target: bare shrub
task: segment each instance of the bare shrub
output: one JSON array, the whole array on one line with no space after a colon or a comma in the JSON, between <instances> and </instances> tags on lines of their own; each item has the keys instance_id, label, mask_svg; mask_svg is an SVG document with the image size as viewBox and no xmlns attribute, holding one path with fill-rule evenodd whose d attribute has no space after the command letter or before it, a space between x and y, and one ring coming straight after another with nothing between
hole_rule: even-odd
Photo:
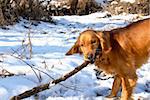
<instances>
[{"instance_id":1,"label":"bare shrub","mask_svg":"<svg viewBox=\"0 0 150 100\"><path fill-rule=\"evenodd\" d=\"M113 0L109 2L108 3L108 4L105 8L104 10L106 10L110 12L112 14L119 15L117 14L125 13L130 14L128 13L133 14L134 14L149 15L150 13L149 11L150 7L150 1L148 0L137 0L133 3L127 2L122 2L119 0Z\"/></svg>"},{"instance_id":2,"label":"bare shrub","mask_svg":"<svg viewBox=\"0 0 150 100\"><path fill-rule=\"evenodd\" d=\"M3 25L13 24L19 21L19 18L22 17L27 19L41 21L41 20L43 21L47 21L52 22L52 18L50 17L49 13L46 9L46 6L44 6L41 4L43 3L38 0L1 0L0 3L0 23L1 27Z\"/></svg>"},{"instance_id":3,"label":"bare shrub","mask_svg":"<svg viewBox=\"0 0 150 100\"><path fill-rule=\"evenodd\" d=\"M98 11L102 10L102 7L101 6L97 4L98 3L94 1L96 0L78 0L77 10L77 14L81 15L88 14Z\"/></svg>"},{"instance_id":4,"label":"bare shrub","mask_svg":"<svg viewBox=\"0 0 150 100\"><path fill-rule=\"evenodd\" d=\"M50 1L49 6L49 11L50 11L52 15L58 15L56 16L61 15L83 15L92 13L97 11L101 11L102 9L101 5L100 5L94 0L67 0L61 1L63 0L57 0L57 2L55 3L51 3Z\"/></svg>"}]
</instances>

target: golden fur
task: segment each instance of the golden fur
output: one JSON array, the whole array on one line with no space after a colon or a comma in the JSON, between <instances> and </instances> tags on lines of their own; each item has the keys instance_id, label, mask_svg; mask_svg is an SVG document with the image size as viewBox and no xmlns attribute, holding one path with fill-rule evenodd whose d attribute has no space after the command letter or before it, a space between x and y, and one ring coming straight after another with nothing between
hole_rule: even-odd
<instances>
[{"instance_id":1,"label":"golden fur","mask_svg":"<svg viewBox=\"0 0 150 100\"><path fill-rule=\"evenodd\" d=\"M66 54L67 55L71 55L75 53L79 53L84 55L84 59L90 61L96 65L99 69L102 69L108 73L116 75L113 84L111 93L108 97L116 97L120 87L122 87L122 91L121 98L123 100L127 100L131 99L132 92L134 87L135 87L137 80L136 69L138 68L147 61L150 55L150 18L147 19L135 22L123 28L113 29L115 30L100 32L102 31L87 30L81 33L78 39L75 44Z\"/></svg>"}]
</instances>

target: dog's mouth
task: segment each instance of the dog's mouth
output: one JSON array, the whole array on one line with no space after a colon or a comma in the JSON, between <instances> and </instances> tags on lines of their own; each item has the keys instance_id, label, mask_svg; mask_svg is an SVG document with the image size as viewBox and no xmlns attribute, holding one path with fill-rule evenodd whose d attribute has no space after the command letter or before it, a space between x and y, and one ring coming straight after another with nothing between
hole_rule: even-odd
<instances>
[{"instance_id":1,"label":"dog's mouth","mask_svg":"<svg viewBox=\"0 0 150 100\"><path fill-rule=\"evenodd\" d=\"M92 64L95 63L96 58L98 58L102 56L102 49L100 45L96 50L94 54L92 54L92 53L87 56L84 56L84 60L87 61L88 61Z\"/></svg>"},{"instance_id":2,"label":"dog's mouth","mask_svg":"<svg viewBox=\"0 0 150 100\"><path fill-rule=\"evenodd\" d=\"M92 64L94 64L97 58L101 57L102 55L101 51L100 53L96 53L95 56L89 57L84 57L84 60L87 61L88 61Z\"/></svg>"},{"instance_id":3,"label":"dog's mouth","mask_svg":"<svg viewBox=\"0 0 150 100\"><path fill-rule=\"evenodd\" d=\"M95 62L95 59L94 59L89 62L92 64L96 63Z\"/></svg>"},{"instance_id":4,"label":"dog's mouth","mask_svg":"<svg viewBox=\"0 0 150 100\"><path fill-rule=\"evenodd\" d=\"M94 53L96 54L87 55L89 56L84 56L84 60L87 61L88 61L92 64L95 63L95 60L100 57L102 56L102 52L103 51L99 50Z\"/></svg>"},{"instance_id":5,"label":"dog's mouth","mask_svg":"<svg viewBox=\"0 0 150 100\"><path fill-rule=\"evenodd\" d=\"M86 61L90 62L92 65L95 61L95 59L83 59Z\"/></svg>"}]
</instances>

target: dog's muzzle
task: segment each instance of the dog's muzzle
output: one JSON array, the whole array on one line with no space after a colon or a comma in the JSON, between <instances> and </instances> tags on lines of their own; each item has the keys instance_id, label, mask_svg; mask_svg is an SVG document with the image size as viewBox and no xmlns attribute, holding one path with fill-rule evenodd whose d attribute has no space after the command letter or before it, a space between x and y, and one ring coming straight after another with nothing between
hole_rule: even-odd
<instances>
[{"instance_id":1,"label":"dog's muzzle","mask_svg":"<svg viewBox=\"0 0 150 100\"><path fill-rule=\"evenodd\" d=\"M87 57L91 64L92 64L96 61L95 60L96 57L91 54L89 55L87 56L89 57Z\"/></svg>"},{"instance_id":2,"label":"dog's muzzle","mask_svg":"<svg viewBox=\"0 0 150 100\"><path fill-rule=\"evenodd\" d=\"M86 57L84 57L86 61L90 61L90 62L92 65L95 61L97 57L98 56L102 56L102 51L101 47L98 47L96 50L95 54L90 54Z\"/></svg>"}]
</instances>

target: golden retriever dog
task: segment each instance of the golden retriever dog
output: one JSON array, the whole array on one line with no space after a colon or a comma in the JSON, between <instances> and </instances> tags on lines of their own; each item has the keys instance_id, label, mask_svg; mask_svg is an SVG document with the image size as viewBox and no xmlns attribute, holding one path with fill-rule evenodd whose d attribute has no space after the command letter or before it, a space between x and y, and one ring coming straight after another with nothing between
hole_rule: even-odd
<instances>
[{"instance_id":1,"label":"golden retriever dog","mask_svg":"<svg viewBox=\"0 0 150 100\"><path fill-rule=\"evenodd\" d=\"M104 70L106 72L114 75L115 76L113 84L111 93L106 97L116 97L120 87L122 87L121 100L128 100L132 99L132 93L137 81L136 69L140 67L142 64L146 63L150 55L150 18L142 20L133 23L123 28L120 28L109 31L104 31L104 32L92 30L87 30L81 33L74 45L66 54L67 55L71 55L76 53L83 54L84 58L85 61L89 61L100 69Z\"/></svg>"}]
</instances>

